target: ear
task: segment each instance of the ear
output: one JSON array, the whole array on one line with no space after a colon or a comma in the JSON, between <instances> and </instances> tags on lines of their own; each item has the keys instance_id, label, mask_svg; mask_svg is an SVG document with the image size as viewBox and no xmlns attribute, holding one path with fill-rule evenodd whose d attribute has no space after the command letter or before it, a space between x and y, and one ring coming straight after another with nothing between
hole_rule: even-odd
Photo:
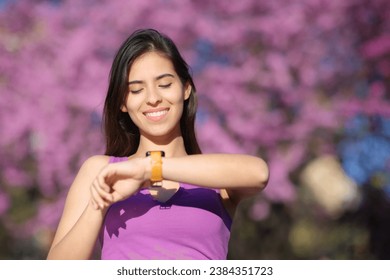
<instances>
[{"instance_id":1,"label":"ear","mask_svg":"<svg viewBox=\"0 0 390 280\"><path fill-rule=\"evenodd\" d=\"M186 100L190 97L192 89L192 85L191 87L190 83L186 83L185 88L184 95L184 99Z\"/></svg>"},{"instance_id":2,"label":"ear","mask_svg":"<svg viewBox=\"0 0 390 280\"><path fill-rule=\"evenodd\" d=\"M127 113L128 111L126 106L124 105L122 105L120 109L121 109L122 112Z\"/></svg>"}]
</instances>

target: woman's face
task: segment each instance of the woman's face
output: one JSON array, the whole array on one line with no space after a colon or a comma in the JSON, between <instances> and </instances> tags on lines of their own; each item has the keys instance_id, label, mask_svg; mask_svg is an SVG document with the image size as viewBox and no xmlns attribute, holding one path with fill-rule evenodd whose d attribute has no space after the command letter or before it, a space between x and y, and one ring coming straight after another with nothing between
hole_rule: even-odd
<instances>
[{"instance_id":1,"label":"woman's face","mask_svg":"<svg viewBox=\"0 0 390 280\"><path fill-rule=\"evenodd\" d=\"M180 126L180 119L182 115L184 100L189 98L191 90L191 85L184 86L174 69L172 62L164 56L156 52L148 52L136 59L132 65L129 73L128 82L128 94L125 103L121 108L122 112L127 112L132 120L139 129L141 136L145 136L149 138L158 137L164 137L169 138L176 137L181 135Z\"/></svg>"}]
</instances>

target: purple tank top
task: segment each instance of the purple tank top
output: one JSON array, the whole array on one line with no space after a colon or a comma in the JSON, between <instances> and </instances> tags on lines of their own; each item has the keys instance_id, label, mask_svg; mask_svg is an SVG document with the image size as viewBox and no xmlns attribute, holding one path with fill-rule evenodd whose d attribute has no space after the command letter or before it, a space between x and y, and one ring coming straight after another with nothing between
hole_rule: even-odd
<instances>
[{"instance_id":1,"label":"purple tank top","mask_svg":"<svg viewBox=\"0 0 390 280\"><path fill-rule=\"evenodd\" d=\"M125 200L113 204L109 209L104 220L100 237L102 248L101 259L136 259L140 260L153 259L226 259L232 220L222 204L218 190L185 184L180 184L178 191L167 201L163 203L153 199L148 190L144 189ZM128 159L110 157L110 162L116 162Z\"/></svg>"}]
</instances>

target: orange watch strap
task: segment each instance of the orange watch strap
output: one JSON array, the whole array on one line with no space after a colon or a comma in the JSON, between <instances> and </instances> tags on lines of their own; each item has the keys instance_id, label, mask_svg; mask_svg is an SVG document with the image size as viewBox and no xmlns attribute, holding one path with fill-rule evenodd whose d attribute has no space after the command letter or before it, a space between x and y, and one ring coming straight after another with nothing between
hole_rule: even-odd
<instances>
[{"instance_id":1,"label":"orange watch strap","mask_svg":"<svg viewBox=\"0 0 390 280\"><path fill-rule=\"evenodd\" d=\"M162 182L163 178L162 177L162 158L164 155L165 154L161 151L151 151L147 153L148 154L146 155L151 157L151 162L152 166L151 171L151 177L150 179L152 183L155 183Z\"/></svg>"}]
</instances>

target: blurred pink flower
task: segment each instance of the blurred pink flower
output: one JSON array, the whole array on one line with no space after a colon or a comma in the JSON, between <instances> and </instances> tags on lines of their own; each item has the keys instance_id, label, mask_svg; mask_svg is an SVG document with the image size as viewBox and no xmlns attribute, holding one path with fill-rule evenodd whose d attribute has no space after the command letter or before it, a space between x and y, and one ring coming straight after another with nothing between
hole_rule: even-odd
<instances>
[{"instance_id":1,"label":"blurred pink flower","mask_svg":"<svg viewBox=\"0 0 390 280\"><path fill-rule=\"evenodd\" d=\"M197 125L198 137L204 152L247 153L264 157L270 165L271 177L264 194L269 201L290 202L296 198L296 186L289 176L306 162L316 146L315 154L333 150L335 138L340 133L345 119L357 113L389 115L388 84L379 82L366 88L356 82L368 79L365 72L374 69L383 80L389 79L390 67L387 57L389 53L389 37L386 30L389 23L387 0L371 0L367 6L353 0L341 1L337 0L269 1L244 0L235 2L178 0L150 2L141 0L125 1L88 1L64 0L54 6L50 1L16 1L0 9L0 174L3 181L10 185L37 189L39 194L37 223L48 222L52 227L60 215L60 205L80 165L90 155L104 152L104 143L100 123L101 113L108 82L110 65L120 43L137 28L146 27L156 28L172 37L191 66L201 65L193 70L201 111ZM255 218L268 214L263 204L255 204L253 210ZM209 48L206 59L196 47L199 42L207 42ZM382 23L372 30L372 16L377 16ZM357 96L356 88L366 94ZM1 198L7 200L7 192Z\"/></svg>"}]
</instances>

